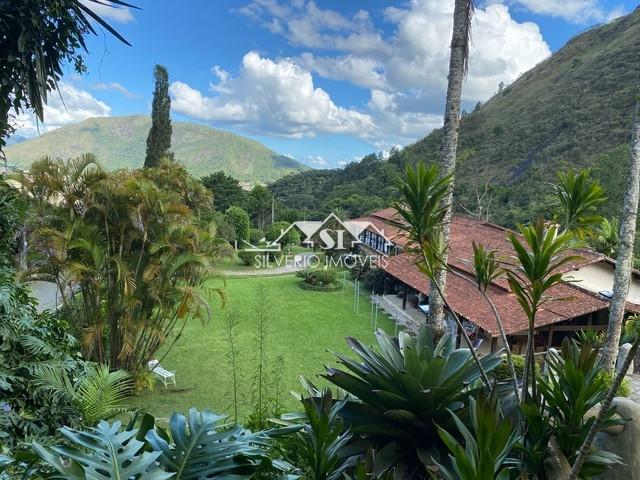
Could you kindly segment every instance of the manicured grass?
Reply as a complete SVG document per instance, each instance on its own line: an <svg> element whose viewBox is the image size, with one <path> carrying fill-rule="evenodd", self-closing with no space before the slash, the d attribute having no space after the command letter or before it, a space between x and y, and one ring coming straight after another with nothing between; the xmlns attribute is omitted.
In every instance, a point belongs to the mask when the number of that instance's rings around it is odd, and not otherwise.
<svg viewBox="0 0 640 480"><path fill-rule="evenodd" d="M167 417L175 410L186 412L190 407L207 408L219 412L232 413L232 371L226 357L228 347L225 341L224 315L231 310L237 311L239 320L240 370L242 377L240 415L241 419L250 412L251 379L255 371L257 321L255 313L256 292L259 284L264 285L270 305L270 317L265 354L271 359L269 368L273 368L277 357L282 356L284 364L278 376L281 382L282 400L285 410L298 410L297 401L290 395L290 391L302 391L298 377L303 374L317 384L327 384L317 375L323 372L325 364L336 365L335 357L330 351L349 353L344 337L353 336L369 344L374 343L374 336L370 321L371 306L363 290L357 315L353 310L354 288L347 283L345 290L330 293L306 291L297 286L300 279L294 276L279 277L235 278L227 280L227 305L221 310L219 300L214 300L214 317L210 324L203 326L195 322L187 326L172 350L162 362L165 368L176 371L178 388L166 389L161 385L132 399L132 403L159 417ZM380 313L377 326L393 333L393 323Z"/></svg>

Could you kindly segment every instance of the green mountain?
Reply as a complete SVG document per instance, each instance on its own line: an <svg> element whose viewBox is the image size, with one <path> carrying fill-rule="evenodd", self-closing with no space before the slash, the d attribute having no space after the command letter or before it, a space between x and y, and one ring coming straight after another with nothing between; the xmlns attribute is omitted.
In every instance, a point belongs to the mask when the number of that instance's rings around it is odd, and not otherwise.
<svg viewBox="0 0 640 480"><path fill-rule="evenodd" d="M45 155L67 158L86 152L94 152L103 166L112 169L141 167L144 161L147 135L150 127L150 119L147 115L93 118L46 133L39 137L6 147L6 153L9 163L23 167ZM230 133L195 124L173 121L172 149L176 159L185 165L193 175L202 176L221 170L243 182L252 183L263 183L270 182L290 173L306 170L306 166L290 158L277 154L258 142Z"/></svg>
<svg viewBox="0 0 640 480"><path fill-rule="evenodd" d="M639 84L640 46L640 8L633 13L605 25L589 29L571 40L564 47L472 112L463 116L460 127L458 168L456 174L456 207L462 211L478 212L480 206L485 212L488 207L491 220L506 225L529 220L548 207L547 195L559 169L591 167L607 191L610 200L603 210L608 216L617 216L620 207L628 155L633 109ZM422 140L391 156L388 162L397 171L418 161L437 162L442 131L436 130ZM362 169L363 176L355 178L352 172L338 171L321 180L330 187L325 196L306 208L324 210L338 197L333 192L349 190L360 182L361 193L365 193L371 169ZM295 201L303 199L304 189L313 185L312 177L321 173L313 171L279 180L274 186L275 191L287 193L282 199L286 204L288 196ZM382 191L378 184L373 192L380 196ZM386 185L393 185L390 174Z"/></svg>

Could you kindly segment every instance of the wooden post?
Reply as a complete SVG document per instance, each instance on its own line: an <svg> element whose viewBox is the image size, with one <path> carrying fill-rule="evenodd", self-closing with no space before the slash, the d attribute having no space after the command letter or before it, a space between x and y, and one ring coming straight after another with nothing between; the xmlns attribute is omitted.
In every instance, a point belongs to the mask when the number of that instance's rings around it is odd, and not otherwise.
<svg viewBox="0 0 640 480"><path fill-rule="evenodd" d="M495 352L497 349L497 342L498 338L496 337L492 337L491 344L491 353Z"/></svg>
<svg viewBox="0 0 640 480"><path fill-rule="evenodd" d="M403 296L402 309L405 310L406 310L407 299L408 295L408 288L407 284L404 284L404 291Z"/></svg>

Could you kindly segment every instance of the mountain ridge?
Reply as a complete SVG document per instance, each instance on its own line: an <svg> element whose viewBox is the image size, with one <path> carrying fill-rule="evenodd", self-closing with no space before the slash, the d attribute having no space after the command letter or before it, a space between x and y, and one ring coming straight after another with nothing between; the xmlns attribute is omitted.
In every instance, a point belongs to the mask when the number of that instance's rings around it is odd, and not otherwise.
<svg viewBox="0 0 640 480"><path fill-rule="evenodd" d="M638 74L640 63L640 7L632 13L606 24L586 30L569 41L566 45L461 119L455 182L455 206L458 211L479 216L508 227L531 220L549 209L549 195L558 170L591 168L594 176L601 182L609 197L600 212L609 217L618 216L622 203L623 184L629 159L628 148L637 89L640 85ZM283 178L274 183L272 188L285 204L315 212L320 216L336 206L359 216L363 208L353 207L339 199L365 192L380 205L393 199L393 176L402 173L405 167L419 162L438 163L442 131L437 128L424 138L394 154L385 162L370 156L358 164L338 171L311 171ZM389 179L380 183L383 175ZM317 190L316 185L322 185L322 191Z"/></svg>
<svg viewBox="0 0 640 480"><path fill-rule="evenodd" d="M8 146L5 153L10 164L23 168L44 155L67 158L87 152L94 152L104 167L111 170L122 168L138 168L143 165L146 147L146 140L151 121L149 117L141 115L95 117L48 132L38 137ZM207 126L173 120L172 151L177 159L194 175L201 176L221 170L246 183L268 183L288 174L306 170L309 168L293 159L276 153L254 140Z"/></svg>

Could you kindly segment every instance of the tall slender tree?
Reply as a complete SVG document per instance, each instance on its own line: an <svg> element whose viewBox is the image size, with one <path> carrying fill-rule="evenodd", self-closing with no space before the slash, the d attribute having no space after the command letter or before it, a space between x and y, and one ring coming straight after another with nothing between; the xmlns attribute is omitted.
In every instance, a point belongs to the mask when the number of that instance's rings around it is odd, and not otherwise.
<svg viewBox="0 0 640 480"><path fill-rule="evenodd" d="M634 117L630 150L630 159L622 213L620 223L619 243L617 251L616 266L614 277L613 294L610 305L607 338L604 351L604 365L609 371L613 370L618 353L618 348L624 316L626 300L628 294L632 269L638 206L640 194L640 86L637 91L636 108Z"/></svg>
<svg viewBox="0 0 640 480"><path fill-rule="evenodd" d="M441 174L446 177L451 177L448 193L443 200L446 209L441 234L442 238L441 245L448 245L449 241L452 212L453 188L453 177L455 170L461 107L462 84L468 69L469 49L470 45L471 23L474 11L474 0L455 0L448 81L443 130L440 156ZM445 293L446 285L446 269L441 268L431 281L430 296L430 320L435 331L441 334L444 330L444 301L438 291ZM447 254L445 250L443 260L446 266Z"/></svg>
<svg viewBox="0 0 640 480"><path fill-rule="evenodd" d="M161 65L156 65L154 72L155 85L152 108L152 124L147 138L146 155L144 166L148 168L158 166L162 157L168 154L171 146L172 125L171 124L170 112L171 102L168 91L169 85L169 78L167 69Z"/></svg>

